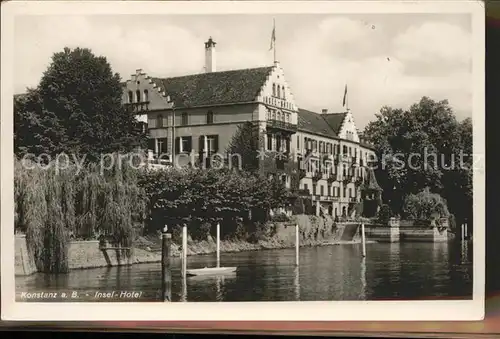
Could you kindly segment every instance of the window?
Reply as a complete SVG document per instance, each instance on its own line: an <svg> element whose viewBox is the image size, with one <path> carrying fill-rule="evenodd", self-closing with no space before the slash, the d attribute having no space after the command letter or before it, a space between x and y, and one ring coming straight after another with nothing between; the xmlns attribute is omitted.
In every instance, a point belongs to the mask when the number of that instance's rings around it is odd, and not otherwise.
<svg viewBox="0 0 500 339"><path fill-rule="evenodd" d="M149 94L147 89L145 89L144 92L144 101L147 102L149 101Z"/></svg>
<svg viewBox="0 0 500 339"><path fill-rule="evenodd" d="M276 86L273 82L272 89L272 95L275 96L276 96Z"/></svg>
<svg viewBox="0 0 500 339"><path fill-rule="evenodd" d="M151 119L148 119L148 128L156 128L156 125L157 119L153 118L149 118Z"/></svg>
<svg viewBox="0 0 500 339"><path fill-rule="evenodd" d="M128 91L128 103L132 103L133 101L133 93L132 91Z"/></svg>
<svg viewBox="0 0 500 339"><path fill-rule="evenodd" d="M157 140L157 154L162 154L167 152L168 148L168 142L166 138L160 138L155 140Z"/></svg>
<svg viewBox="0 0 500 339"><path fill-rule="evenodd" d="M318 150L318 143L315 139L313 142L313 151L317 152L316 151Z"/></svg>
<svg viewBox="0 0 500 339"><path fill-rule="evenodd" d="M184 111L181 115L181 125L183 126L188 125L188 114L185 112Z"/></svg>
<svg viewBox="0 0 500 339"><path fill-rule="evenodd" d="M304 148L307 150L311 149L309 148L308 139L307 137L304 137Z"/></svg>
<svg viewBox="0 0 500 339"><path fill-rule="evenodd" d="M297 149L300 149L300 137L298 136L296 137L297 143Z"/></svg>
<svg viewBox="0 0 500 339"><path fill-rule="evenodd" d="M320 187L320 195L323 196L324 194L324 187L322 184Z"/></svg>
<svg viewBox="0 0 500 339"><path fill-rule="evenodd" d="M323 148L324 144L321 140L319 143L319 151L322 152L323 152Z"/></svg>
<svg viewBox="0 0 500 339"><path fill-rule="evenodd" d="M308 184L304 184L304 190L308 191L309 189L308 188Z"/></svg>
<svg viewBox="0 0 500 339"><path fill-rule="evenodd" d="M163 125L163 117L161 114L157 116L157 120L156 127L157 128L165 127Z"/></svg>
<svg viewBox="0 0 500 339"><path fill-rule="evenodd" d="M136 93L136 102L141 102L141 94L140 90L137 90Z"/></svg>
<svg viewBox="0 0 500 339"><path fill-rule="evenodd" d="M176 152L177 154L182 153L190 153L192 149L192 137L190 136L186 136L182 137L177 137L176 140L176 146L175 144Z"/></svg>
<svg viewBox="0 0 500 339"><path fill-rule="evenodd" d="M348 151L347 150L347 146L344 145L343 148L343 154L346 155Z"/></svg>
<svg viewBox="0 0 500 339"><path fill-rule="evenodd" d="M267 134L267 150L272 150L272 146L273 138L272 134Z"/></svg>
<svg viewBox="0 0 500 339"><path fill-rule="evenodd" d="M277 87L277 97L280 98L281 97L280 93L281 95L281 89L279 85Z"/></svg>
<svg viewBox="0 0 500 339"><path fill-rule="evenodd" d="M282 98L285 99L286 99L285 91L285 87L283 85L282 88Z"/></svg>
<svg viewBox="0 0 500 339"><path fill-rule="evenodd" d="M218 151L218 135L210 135L208 136L207 137L207 143L209 154L212 154Z"/></svg>
<svg viewBox="0 0 500 339"><path fill-rule="evenodd" d="M281 121L281 112L279 111L277 111L276 116L276 120Z"/></svg>
<svg viewBox="0 0 500 339"><path fill-rule="evenodd" d="M207 120L206 124L213 124L214 120L214 115L212 111L209 111L207 114L206 120Z"/></svg>
<svg viewBox="0 0 500 339"><path fill-rule="evenodd" d="M282 151L282 140L281 136L277 135L276 138L276 150L278 151Z"/></svg>

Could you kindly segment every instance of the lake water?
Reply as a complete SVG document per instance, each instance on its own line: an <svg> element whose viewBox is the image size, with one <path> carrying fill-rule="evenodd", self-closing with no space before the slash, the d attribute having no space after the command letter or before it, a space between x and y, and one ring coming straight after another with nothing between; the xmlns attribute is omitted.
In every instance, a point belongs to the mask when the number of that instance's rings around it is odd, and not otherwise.
<svg viewBox="0 0 500 339"><path fill-rule="evenodd" d="M237 272L230 275L214 277L189 277L182 279L180 272L181 263L178 258L172 259L172 301L288 301L416 299L472 299L472 243L448 243L375 243L366 245L367 255L363 260L361 256L361 245L355 244L300 248L300 267L295 267L295 249L274 250L221 254L221 266L237 266ZM56 299L43 299L57 301L77 301L70 298L60 300L61 292L71 293L75 291L79 301L159 301L161 286L161 267L159 263L130 266L81 270L75 270L63 275L36 274L26 277L16 277L16 300L21 301L44 301L38 298L29 299L21 292L59 292ZM216 259L214 255L188 257L188 269L216 266ZM96 297L95 292L116 292L111 298ZM126 295L118 296L121 291L136 292Z"/></svg>

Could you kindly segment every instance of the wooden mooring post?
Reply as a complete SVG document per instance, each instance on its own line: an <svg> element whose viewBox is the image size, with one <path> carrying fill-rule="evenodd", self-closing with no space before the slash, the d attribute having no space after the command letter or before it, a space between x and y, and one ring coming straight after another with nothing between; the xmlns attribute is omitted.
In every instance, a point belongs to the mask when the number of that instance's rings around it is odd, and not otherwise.
<svg viewBox="0 0 500 339"><path fill-rule="evenodd" d="M366 257L366 244L365 231L365 227L364 223L361 223L361 228L362 246L362 256L363 258Z"/></svg>
<svg viewBox="0 0 500 339"><path fill-rule="evenodd" d="M161 263L162 269L162 302L171 302L171 284L172 286L170 263L171 236L171 234L167 233L167 227L165 227L162 233L162 259Z"/></svg>
<svg viewBox="0 0 500 339"><path fill-rule="evenodd" d="M296 224L295 229L295 233L296 251L296 266L299 266L299 251L300 247L299 232L299 226L300 225Z"/></svg>
<svg viewBox="0 0 500 339"><path fill-rule="evenodd" d="M217 223L217 232L216 236L217 236L216 243L217 249L216 247L217 255L217 268L221 267L220 266L220 223Z"/></svg>
<svg viewBox="0 0 500 339"><path fill-rule="evenodd" d="M185 277L187 273L187 226L183 226L182 245L182 256L181 261L182 267L181 272L183 277Z"/></svg>

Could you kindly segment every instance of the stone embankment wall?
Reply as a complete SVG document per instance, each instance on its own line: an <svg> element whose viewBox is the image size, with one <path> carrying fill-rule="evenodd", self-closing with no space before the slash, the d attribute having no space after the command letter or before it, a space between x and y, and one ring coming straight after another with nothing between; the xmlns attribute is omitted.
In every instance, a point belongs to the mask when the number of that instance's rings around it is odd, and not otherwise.
<svg viewBox="0 0 500 339"><path fill-rule="evenodd" d="M444 242L452 238L447 228L449 223L445 219L441 221L441 225L444 228L419 226L407 221L401 222L396 219L392 218L387 225L381 225L371 224L365 225L365 232L367 239L374 240L380 242Z"/></svg>
<svg viewBox="0 0 500 339"><path fill-rule="evenodd" d="M333 243L359 241L359 225L355 223L335 224L332 220L314 216L300 215L294 217L292 223L272 223L270 231L272 235L255 243L250 243L243 241L221 241L221 252L237 252L267 249L278 249L295 247L295 224L299 224L299 234L300 246L313 246ZM98 240L93 241L71 241L68 250L68 264L70 269L79 269L126 265L137 263L159 262L161 258L159 252L136 247L130 250L130 255L126 256L126 249L115 249L101 250ZM15 249L15 275L29 275L37 271L32 257L29 253L24 235L17 235ZM188 255L210 254L216 252L216 241L211 237L204 241L194 242L188 237ZM170 254L174 257L180 256L180 247L173 242ZM157 243L152 243L151 248L159 248L159 238Z"/></svg>

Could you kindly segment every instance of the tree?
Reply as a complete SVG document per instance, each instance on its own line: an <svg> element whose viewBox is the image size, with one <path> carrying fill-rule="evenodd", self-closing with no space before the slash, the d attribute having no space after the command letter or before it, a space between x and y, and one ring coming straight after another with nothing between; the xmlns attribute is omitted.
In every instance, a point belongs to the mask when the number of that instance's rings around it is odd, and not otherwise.
<svg viewBox="0 0 500 339"><path fill-rule="evenodd" d="M30 152L37 154L44 152L52 155L63 152L85 156L87 160L97 160L102 153L127 152L138 146L144 146L145 138L133 114L122 105L122 88L119 75L113 72L105 57L95 55L88 49L77 48L72 50L66 47L62 52L54 54L50 65L43 75L37 88L29 90L26 95L15 99L15 143L16 153L20 155Z"/></svg>
<svg viewBox="0 0 500 339"><path fill-rule="evenodd" d="M256 172L259 167L259 142L260 138L259 133L258 126L249 121L239 125L227 149L228 156L235 155L239 155L241 158L241 168L245 171Z"/></svg>
<svg viewBox="0 0 500 339"><path fill-rule="evenodd" d="M427 188L417 194L410 194L406 197L403 211L405 217L411 220L435 220L441 218L447 218L449 214L446 201L439 195L431 192Z"/></svg>
<svg viewBox="0 0 500 339"><path fill-rule="evenodd" d="M469 118L461 122L457 121L452 109L446 100L437 102L424 96L419 102L413 105L407 110L384 107L376 116L376 120L369 123L364 132L365 137L375 145L377 151L378 165L376 172L379 183L384 190L384 199L397 214L402 211L405 198L408 194L416 194L427 187L433 192L438 193L448 201L451 210L460 220L471 218L472 206L472 188L471 184L472 170L467 164L472 160L469 156L465 158L465 167L461 165L459 160L461 152L472 154L472 125Z"/></svg>

